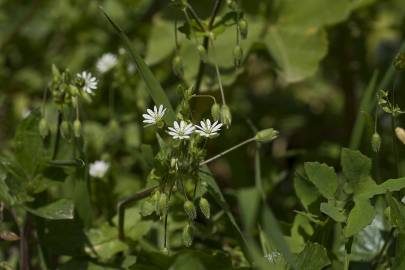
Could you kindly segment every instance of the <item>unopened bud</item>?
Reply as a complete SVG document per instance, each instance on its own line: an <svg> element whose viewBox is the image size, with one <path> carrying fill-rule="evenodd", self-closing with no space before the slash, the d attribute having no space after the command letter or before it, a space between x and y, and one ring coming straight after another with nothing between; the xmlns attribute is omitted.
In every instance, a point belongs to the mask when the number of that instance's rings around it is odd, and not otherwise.
<svg viewBox="0 0 405 270"><path fill-rule="evenodd" d="M405 53L401 52L397 54L394 60L393 64L396 70L401 71L399 70L404 70L405 68Z"/></svg>
<svg viewBox="0 0 405 270"><path fill-rule="evenodd" d="M213 118L215 122L216 121L220 120L221 116L221 109L219 104L215 103L211 108L211 112L212 118Z"/></svg>
<svg viewBox="0 0 405 270"><path fill-rule="evenodd" d="M81 135L81 124L80 120L76 119L73 124L73 129L75 137L79 138Z"/></svg>
<svg viewBox="0 0 405 270"><path fill-rule="evenodd" d="M371 142L372 148L375 153L379 152L381 145L381 139L380 135L376 132L372 135Z"/></svg>
<svg viewBox="0 0 405 270"><path fill-rule="evenodd" d="M239 24L240 33L242 38L245 39L247 38L248 32L248 25L246 20L244 19L240 19Z"/></svg>
<svg viewBox="0 0 405 270"><path fill-rule="evenodd" d="M152 199L152 204L154 204L155 209L156 213L160 214L159 213L159 207L160 195L160 191L157 191L153 194Z"/></svg>
<svg viewBox="0 0 405 270"><path fill-rule="evenodd" d="M405 131L404 129L400 127L396 127L395 130L396 135L399 140L404 144L405 144Z"/></svg>
<svg viewBox="0 0 405 270"><path fill-rule="evenodd" d="M208 61L207 60L207 52L203 45L199 44L197 48L200 59L204 62Z"/></svg>
<svg viewBox="0 0 405 270"><path fill-rule="evenodd" d="M152 214L155 210L155 208L153 202L150 200L145 200L141 205L141 215L144 216L148 216Z"/></svg>
<svg viewBox="0 0 405 270"><path fill-rule="evenodd" d="M68 122L66 121L62 121L60 128L61 134L63 138L68 139L70 136L70 126Z"/></svg>
<svg viewBox="0 0 405 270"><path fill-rule="evenodd" d="M232 120L232 116L229 107L226 105L222 105L221 108L221 122L228 128L230 127Z"/></svg>
<svg viewBox="0 0 405 270"><path fill-rule="evenodd" d="M279 132L276 130L272 128L268 128L270 129L265 129L260 131L256 133L255 139L259 142L261 142L263 143L271 141L278 137Z"/></svg>
<svg viewBox="0 0 405 270"><path fill-rule="evenodd" d="M187 247L191 246L193 239L192 229L190 225L188 223L183 229L182 238L183 236L183 242L186 247Z"/></svg>
<svg viewBox="0 0 405 270"><path fill-rule="evenodd" d="M174 59L173 58L172 66L174 74L179 77L183 77L184 72L182 60L180 56L176 55Z"/></svg>
<svg viewBox="0 0 405 270"><path fill-rule="evenodd" d="M48 136L49 132L49 128L47 122L45 118L42 118L39 123L39 132L42 138L44 138Z"/></svg>
<svg viewBox="0 0 405 270"><path fill-rule="evenodd" d="M235 66L238 67L241 65L242 60L243 56L243 51L242 49L238 44L234 49L233 53Z"/></svg>
<svg viewBox="0 0 405 270"><path fill-rule="evenodd" d="M162 216L165 216L167 212L167 196L164 192L163 194L161 194L159 201L159 211Z"/></svg>
<svg viewBox="0 0 405 270"><path fill-rule="evenodd" d="M185 201L184 205L184 209L186 213L190 220L194 220L196 217L196 210L193 203L191 201L187 200L188 201Z"/></svg>
<svg viewBox="0 0 405 270"><path fill-rule="evenodd" d="M210 217L210 207L209 203L206 199L202 197L199 202L199 206L202 213L205 217L205 218L209 219Z"/></svg>

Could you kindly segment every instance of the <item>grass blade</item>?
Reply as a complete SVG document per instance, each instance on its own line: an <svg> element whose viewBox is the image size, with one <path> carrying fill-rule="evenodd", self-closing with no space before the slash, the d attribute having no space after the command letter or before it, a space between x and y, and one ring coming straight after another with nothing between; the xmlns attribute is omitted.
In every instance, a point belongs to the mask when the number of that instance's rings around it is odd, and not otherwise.
<svg viewBox="0 0 405 270"><path fill-rule="evenodd" d="M156 105L164 105L167 109L166 113L165 122L169 125L171 125L175 119L175 113L171 104L166 94L160 84L142 58L136 51L132 49L131 43L127 35L123 31L111 18L101 6L100 8L106 18L123 41L126 49L134 61L137 67L139 73L142 78L145 82L149 93L154 101Z"/></svg>

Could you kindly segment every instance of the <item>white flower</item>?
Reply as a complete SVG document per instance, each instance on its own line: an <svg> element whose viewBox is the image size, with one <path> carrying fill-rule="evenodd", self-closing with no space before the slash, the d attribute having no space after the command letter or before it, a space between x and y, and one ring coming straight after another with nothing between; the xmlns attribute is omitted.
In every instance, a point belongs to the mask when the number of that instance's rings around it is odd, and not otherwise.
<svg viewBox="0 0 405 270"><path fill-rule="evenodd" d="M405 204L405 195L401 200L402 203Z"/></svg>
<svg viewBox="0 0 405 270"><path fill-rule="evenodd" d="M109 169L110 165L110 164L104 161L100 160L99 160L92 163L90 165L89 174L93 177L97 178L101 178L104 177L104 176Z"/></svg>
<svg viewBox="0 0 405 270"><path fill-rule="evenodd" d="M200 136L207 137L207 138L216 136L220 130L223 124L216 121L215 122L211 124L211 121L208 119L204 120L200 122L200 126L196 125L195 127L197 128L196 131Z"/></svg>
<svg viewBox="0 0 405 270"><path fill-rule="evenodd" d="M117 58L114 54L110 53L104 53L98 60L96 66L97 70L101 73L105 73L107 72L114 67L117 63Z"/></svg>
<svg viewBox="0 0 405 270"><path fill-rule="evenodd" d="M147 114L143 114L143 119L144 117L143 123L150 124L152 125L158 123L163 117L165 113L166 110L167 109L162 106L164 105L160 105L158 109L157 106L154 106L153 111L151 109L147 109Z"/></svg>
<svg viewBox="0 0 405 270"><path fill-rule="evenodd" d="M93 90L96 90L98 81L97 80L90 72L83 71L82 73L76 75L84 81L83 90L89 94L93 94Z"/></svg>
<svg viewBox="0 0 405 270"><path fill-rule="evenodd" d="M169 128L168 134L172 136L175 139L188 139L193 132L194 131L194 127L193 124L188 124L184 121L182 119L179 123L176 121L174 121L173 127L169 127L168 130Z"/></svg>

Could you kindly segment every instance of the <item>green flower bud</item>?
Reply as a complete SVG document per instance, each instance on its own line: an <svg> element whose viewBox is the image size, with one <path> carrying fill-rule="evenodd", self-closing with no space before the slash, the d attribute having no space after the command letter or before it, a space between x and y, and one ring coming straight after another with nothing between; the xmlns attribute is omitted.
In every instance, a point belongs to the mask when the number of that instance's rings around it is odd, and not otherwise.
<svg viewBox="0 0 405 270"><path fill-rule="evenodd" d="M180 56L176 55L174 59L173 58L172 66L174 74L179 77L183 77L184 71L182 60Z"/></svg>
<svg viewBox="0 0 405 270"><path fill-rule="evenodd" d="M188 223L183 229L182 238L183 236L183 242L186 247L187 247L191 246L193 239L192 229L190 225Z"/></svg>
<svg viewBox="0 0 405 270"><path fill-rule="evenodd" d="M150 215L155 211L154 202L153 204L152 200L145 200L141 205L141 215L145 217Z"/></svg>
<svg viewBox="0 0 405 270"><path fill-rule="evenodd" d="M152 204L154 204L155 209L156 213L160 214L159 213L159 209L160 205L159 206L160 198L160 191L157 191L153 194L152 199Z"/></svg>
<svg viewBox="0 0 405 270"><path fill-rule="evenodd" d="M239 22L239 28L241 36L244 39L246 39L248 34L248 25L246 20L245 19L241 19Z"/></svg>
<svg viewBox="0 0 405 270"><path fill-rule="evenodd" d="M221 122L228 128L230 127L232 120L232 116L229 107L226 105L222 105L221 108L221 114L220 119L221 117Z"/></svg>
<svg viewBox="0 0 405 270"><path fill-rule="evenodd" d="M242 49L238 44L234 49L233 53L235 66L238 67L241 65L242 60L243 56L243 51Z"/></svg>
<svg viewBox="0 0 405 270"><path fill-rule="evenodd" d="M200 59L204 62L208 61L207 60L207 52L203 45L198 45L197 49L198 51L198 55L199 53Z"/></svg>
<svg viewBox="0 0 405 270"><path fill-rule="evenodd" d="M211 112L212 118L213 118L215 122L216 121L220 120L221 114L221 109L219 104L215 103L211 108Z"/></svg>
<svg viewBox="0 0 405 270"><path fill-rule="evenodd" d="M66 121L62 121L60 128L61 134L63 138L68 139L70 136L70 126L68 122Z"/></svg>
<svg viewBox="0 0 405 270"><path fill-rule="evenodd" d="M397 54L394 60L393 64L396 70L401 71L399 70L404 70L405 68L405 53L401 52Z"/></svg>
<svg viewBox="0 0 405 270"><path fill-rule="evenodd" d="M76 119L73 124L73 129L75 137L79 138L81 135L81 124L80 120Z"/></svg>
<svg viewBox="0 0 405 270"><path fill-rule="evenodd" d="M375 153L379 152L381 144L381 139L380 135L376 132L372 135L371 142L372 148Z"/></svg>
<svg viewBox="0 0 405 270"><path fill-rule="evenodd" d="M273 140L278 137L279 132L276 130L272 128L268 128L270 129L265 129L258 132L257 133L255 137L255 139L259 142L266 143L264 142L269 142Z"/></svg>
<svg viewBox="0 0 405 270"><path fill-rule="evenodd" d="M42 138L44 138L48 136L49 132L49 128L47 122L45 118L42 118L39 123L39 132Z"/></svg>
<svg viewBox="0 0 405 270"><path fill-rule="evenodd" d="M400 127L396 127L395 130L396 135L399 141L400 140L404 145L405 143L405 131L404 129Z"/></svg>
<svg viewBox="0 0 405 270"><path fill-rule="evenodd" d="M227 0L226 2L229 8L231 9L235 9L237 8L237 4L235 0Z"/></svg>
<svg viewBox="0 0 405 270"><path fill-rule="evenodd" d="M187 200L188 201L185 201L184 205L184 209L186 213L190 220L194 220L196 217L196 210L193 203L191 201Z"/></svg>
<svg viewBox="0 0 405 270"><path fill-rule="evenodd" d="M206 199L202 197L199 202L199 206L202 213L205 217L205 218L209 219L210 217L210 207L209 203Z"/></svg>
<svg viewBox="0 0 405 270"><path fill-rule="evenodd" d="M161 194L159 201L159 211L163 217L164 216L165 216L167 212L167 206L168 208L167 200L167 196L164 192L163 194Z"/></svg>

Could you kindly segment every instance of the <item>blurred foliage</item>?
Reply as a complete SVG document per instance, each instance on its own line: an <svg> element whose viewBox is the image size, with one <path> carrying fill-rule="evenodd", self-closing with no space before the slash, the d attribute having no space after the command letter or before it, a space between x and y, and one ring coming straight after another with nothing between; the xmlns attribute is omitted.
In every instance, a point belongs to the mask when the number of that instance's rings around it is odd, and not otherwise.
<svg viewBox="0 0 405 270"><path fill-rule="evenodd" d="M216 3L220 3L210 34L203 32L194 16L189 23L175 1L153 0L59 0L0 0L0 269L270 269L405 269L405 207L404 203L405 171L404 144L395 137L394 129L403 125L401 116L379 106L387 104L404 108L404 71L393 68L395 54L404 49L405 5L403 0L267 0L240 0L235 8L232 1L186 0L206 27L209 23ZM163 249L164 229L159 216L144 203L133 204L125 214L125 241L119 240L117 202L155 184L151 171L159 159L155 155L160 148L154 128L142 128L142 114L161 93L175 108L181 107L184 90L192 86L203 95L213 95L219 103L221 99L215 64L220 72L227 102L232 114L232 125L207 145L207 157L212 156L255 135L257 130L273 127L279 131L279 137L270 144L252 143L210 163L199 175L210 203L211 219L197 216L192 247L183 247L182 231L186 224L181 202L173 205L173 214L168 217L169 251ZM98 79L98 88L91 100L84 100L79 106L83 138L61 140L56 158L51 158L56 135L59 108L45 94L53 79L52 64L75 75L87 69ZM100 5L129 37L129 45L143 58L150 69L149 83L127 50L123 41L103 15ZM212 99L194 98L190 100L194 120L210 116ZM103 178L89 176L89 164L102 159L111 166ZM117 61L111 69L103 73L96 66L106 52L115 55ZM45 118L52 134L43 139L38 129L41 117ZM240 18L246 19L248 30L247 37L237 36L236 31ZM201 61L197 46L212 37L212 43L207 41L207 60ZM171 67L176 56L182 60L183 75L179 78ZM150 81L156 78L164 92L150 95ZM234 49L239 43L243 53L240 67L235 67ZM371 138L377 131L382 141L377 154L373 150ZM74 110L64 110L67 116L74 120ZM384 103L377 99L377 93L384 93ZM20 254L26 246L29 254ZM393 88L397 94L392 101Z"/></svg>

